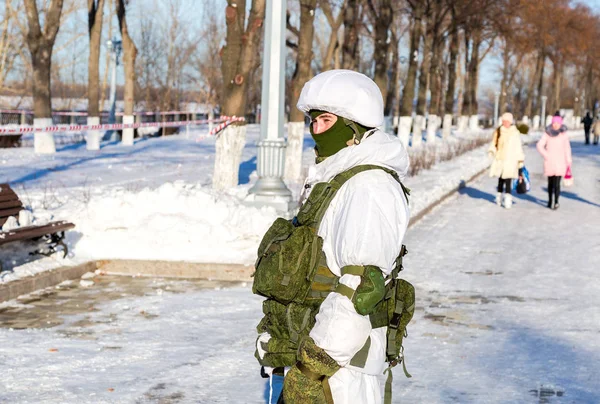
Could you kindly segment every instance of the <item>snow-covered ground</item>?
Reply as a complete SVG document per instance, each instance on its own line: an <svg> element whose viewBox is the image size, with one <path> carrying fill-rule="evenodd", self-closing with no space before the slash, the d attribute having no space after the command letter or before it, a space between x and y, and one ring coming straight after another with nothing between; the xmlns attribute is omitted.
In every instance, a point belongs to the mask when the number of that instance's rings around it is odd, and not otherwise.
<svg viewBox="0 0 600 404"><path fill-rule="evenodd" d="M131 259L237 263L252 264L259 240L278 214L271 208L246 207L241 201L256 180L256 146L259 136L259 125L249 125L239 176L240 186L224 192L212 190L211 184L214 161L215 138L206 137L207 127L193 128L179 135L160 138L143 138L130 148L106 142L100 151L87 151L83 143L59 147L55 155L35 155L32 148L0 149L0 183L9 182L33 214L38 223L59 219L74 222L77 228L66 233L72 254L65 260L56 256L40 259L15 267L13 272L4 272L0 277L0 282L5 282L62 265L72 265L97 259ZM406 185L412 189L411 214L416 215L460 183L486 167L489 163L484 147L467 153L458 158L437 164L406 180ZM440 154L466 137L489 136L489 130L478 134L454 135L443 144L440 138L435 147ZM307 167L314 159L314 143L307 132L305 140L303 163ZM290 188L296 197L302 184L290 183Z"/></svg>
<svg viewBox="0 0 600 404"><path fill-rule="evenodd" d="M405 379L400 369L395 369L394 403L600 403L600 285L598 277L600 250L598 227L600 223L600 147L584 146L580 137L573 140L575 185L564 191L559 211L546 209L546 181L542 174L542 160L532 146L526 148L526 162L532 177L532 192L518 197L511 211L497 207L493 202L496 180L485 175L429 214L407 233L406 277L417 287L417 309L405 342L407 365L413 379ZM63 316L64 324L49 329L0 329L0 402L43 403L128 403L137 402L220 403L262 403L265 385L254 357L255 326L261 315L261 299L251 294L249 285L225 289L173 293L169 284L159 280L156 288L142 296L125 296L96 304L87 312ZM105 290L92 285L88 291L100 294ZM26 305L19 315L28 318ZM417 196L419 188L411 184Z"/></svg>

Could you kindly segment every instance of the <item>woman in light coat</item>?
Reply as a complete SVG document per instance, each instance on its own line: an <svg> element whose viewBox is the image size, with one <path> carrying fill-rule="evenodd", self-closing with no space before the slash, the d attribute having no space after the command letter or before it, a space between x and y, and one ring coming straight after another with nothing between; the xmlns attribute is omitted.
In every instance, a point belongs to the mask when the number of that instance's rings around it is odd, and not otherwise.
<svg viewBox="0 0 600 404"><path fill-rule="evenodd" d="M537 149L544 158L544 175L548 177L548 208L555 209L559 209L560 184L562 176L564 176L568 168L572 163L572 157L569 137L567 134L567 128L562 123L562 119L559 115L552 118L552 124L547 127L544 134L537 144Z"/></svg>
<svg viewBox="0 0 600 404"><path fill-rule="evenodd" d="M513 115L507 112L502 115L502 125L494 133L492 143L489 149L489 154L494 157L490 170L490 177L498 177L498 184L496 198L496 203L500 206L502 203L502 193L505 192L504 199L504 207L510 210L512 203L512 179L517 179L524 164L524 153L522 148L521 135L519 131L513 124Z"/></svg>

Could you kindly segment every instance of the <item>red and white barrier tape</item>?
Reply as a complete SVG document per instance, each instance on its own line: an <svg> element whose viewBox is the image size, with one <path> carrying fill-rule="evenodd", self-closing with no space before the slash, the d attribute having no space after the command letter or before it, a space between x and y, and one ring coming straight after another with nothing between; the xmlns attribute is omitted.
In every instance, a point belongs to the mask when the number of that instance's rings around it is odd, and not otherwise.
<svg viewBox="0 0 600 404"><path fill-rule="evenodd" d="M228 125L237 121L245 121L244 117L232 117L222 116L216 120L200 120L186 121L164 122L135 123L129 124L109 124L87 125L56 125L44 127L22 126L11 128L4 128L0 127L0 134L19 134L39 132L70 132L112 130L131 129L149 127L174 127L181 126L205 124L225 121L217 127L220 127L224 124ZM210 134L214 134L219 133L213 129Z"/></svg>
<svg viewBox="0 0 600 404"><path fill-rule="evenodd" d="M159 111L155 112L149 111L142 111L140 112L134 112L133 115L174 115L187 115L198 114L201 112L177 111ZM86 116L89 114L86 112L70 111L56 111L51 113L52 115L63 116ZM23 113L32 115L34 111L28 110L20 110L4 109L0 109L0 113L13 114L21 114ZM110 112L101 112L100 115L104 116L108 116ZM123 111L114 113L118 116L122 116L124 115Z"/></svg>

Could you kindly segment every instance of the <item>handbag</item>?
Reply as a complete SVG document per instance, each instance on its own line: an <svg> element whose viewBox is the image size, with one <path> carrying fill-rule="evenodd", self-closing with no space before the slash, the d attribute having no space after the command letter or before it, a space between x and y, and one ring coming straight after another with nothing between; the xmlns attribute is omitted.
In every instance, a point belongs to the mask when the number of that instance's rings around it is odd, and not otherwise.
<svg viewBox="0 0 600 404"><path fill-rule="evenodd" d="M568 166L563 181L564 186L565 186L569 187L573 185L574 181L572 174L571 166Z"/></svg>
<svg viewBox="0 0 600 404"><path fill-rule="evenodd" d="M518 194L524 194L529 191L531 186L529 173L525 166L520 170L520 174L519 177L516 182L515 180L514 187L514 188Z"/></svg>

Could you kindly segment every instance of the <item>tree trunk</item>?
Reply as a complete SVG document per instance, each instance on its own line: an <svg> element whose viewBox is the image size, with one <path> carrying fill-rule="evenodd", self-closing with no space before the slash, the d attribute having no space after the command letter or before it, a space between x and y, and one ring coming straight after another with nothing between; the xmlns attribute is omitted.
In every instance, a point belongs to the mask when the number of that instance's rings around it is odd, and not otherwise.
<svg viewBox="0 0 600 404"><path fill-rule="evenodd" d="M34 114L35 118L52 118L51 93L51 54L52 50L45 45L39 45L38 49L34 54L32 51L33 82Z"/></svg>
<svg viewBox="0 0 600 404"><path fill-rule="evenodd" d="M499 113L501 114L507 110L506 103L507 93L507 84L509 72L510 62L510 55L508 47L508 43L505 42L505 48L503 52L503 64L501 84L500 91L498 107L499 109Z"/></svg>
<svg viewBox="0 0 600 404"><path fill-rule="evenodd" d="M102 29L103 16L104 0L88 0L88 29L90 44L90 49L88 63L88 116L93 117L99 115L99 71L100 45Z"/></svg>
<svg viewBox="0 0 600 404"><path fill-rule="evenodd" d="M265 13L265 0L253 0L246 31L244 32L246 0L237 0L237 6L230 5L226 6L226 15L227 31L226 44L222 50L223 96L223 114L229 116L244 116L246 109L248 82L256 61Z"/></svg>
<svg viewBox="0 0 600 404"><path fill-rule="evenodd" d="M336 52L340 45L338 36L340 27L343 21L344 15L345 0L341 5L341 10L336 18L334 18L329 0L320 0L319 4L322 11L325 15L331 28L328 45L322 63L322 71L326 71L332 69L334 66L334 60Z"/></svg>
<svg viewBox="0 0 600 404"><path fill-rule="evenodd" d="M432 57L430 69L430 77L431 97L429 110L431 114L441 115L442 83L443 79L443 75L440 67L443 55L444 48L443 39L439 37L434 39L432 50Z"/></svg>
<svg viewBox="0 0 600 404"><path fill-rule="evenodd" d="M286 152L285 178L294 181L298 181L301 175L304 128L305 117L304 113L296 108L297 103L302 89L304 85L311 77L311 64L313 57L312 46L314 34L314 18L317 0L299 0L300 6L300 30L298 40L296 67L291 86L290 124L288 126L288 141Z"/></svg>
<svg viewBox="0 0 600 404"><path fill-rule="evenodd" d="M137 49L129 34L126 19L126 12L124 0L117 0L117 15L123 43L123 58L125 74L124 103L124 115L132 115L134 111L135 99L135 94L134 94L136 78L135 73L135 61L137 54Z"/></svg>
<svg viewBox="0 0 600 404"><path fill-rule="evenodd" d="M593 93L594 87L594 79L593 62L590 62L588 68L586 79L586 87L587 91L585 91L586 96L584 100L585 104L585 108L592 113L592 116L595 116L595 98ZM587 111L582 111L582 116Z"/></svg>
<svg viewBox="0 0 600 404"><path fill-rule="evenodd" d="M397 97L399 77L399 59L398 42L393 33L392 34L392 39L389 45L389 51L391 54L391 73L392 81L390 84L389 90L385 99L385 107L384 112L385 116L389 116L394 115L396 111L395 105Z"/></svg>
<svg viewBox="0 0 600 404"><path fill-rule="evenodd" d="M421 65L418 82L419 82L416 111L416 115L425 116L427 108L427 93L429 81L429 75L431 63L432 53L433 33L431 27L430 28L431 21L427 21L427 28L424 35L423 58Z"/></svg>
<svg viewBox="0 0 600 404"><path fill-rule="evenodd" d="M450 32L449 56L448 71L448 86L445 99L445 106L444 110L446 114L452 115L454 111L454 101L456 81L456 75L457 59L459 47L459 41L458 30L455 22L452 22L453 26Z"/></svg>
<svg viewBox="0 0 600 404"><path fill-rule="evenodd" d="M100 100L99 65L103 16L104 0L88 0L88 29L90 45L90 51L88 61L88 108L87 125L96 125L100 123L100 109L99 104ZM86 135L86 148L89 150L100 150L100 140L102 136L102 132L98 131L88 131Z"/></svg>
<svg viewBox="0 0 600 404"><path fill-rule="evenodd" d="M467 111L470 116L474 116L478 114L478 108L477 93L478 83L479 61L479 51L481 43L481 36L478 30L473 37L472 46L472 50L468 74L469 80L469 86L468 88L470 101L469 105L470 107Z"/></svg>
<svg viewBox="0 0 600 404"><path fill-rule="evenodd" d="M464 63L465 70L464 71L464 82L462 87L463 93L462 91L463 97L461 111L461 116L466 116L470 115L471 104L470 93L470 80L469 76L470 64L470 60L469 56L472 42L470 34L471 35L469 31L465 30L464 37L465 46Z"/></svg>
<svg viewBox="0 0 600 404"><path fill-rule="evenodd" d="M137 53L137 49L129 34L126 17L125 0L117 0L116 5L116 11L123 44L123 57L125 76L124 99L124 110L123 123L133 123L134 119L133 116L135 101L135 85L136 81L135 64ZM133 145L134 133L134 129L123 129L122 143L125 145Z"/></svg>
<svg viewBox="0 0 600 404"><path fill-rule="evenodd" d="M372 10L375 20L375 38L374 53L375 71L374 80L380 89L384 100L387 98L388 86L388 74L389 61L388 52L389 48L388 39L388 34L393 18L393 12L391 2L391 0L381 0L380 3L379 13L377 15L376 10Z"/></svg>
<svg viewBox="0 0 600 404"><path fill-rule="evenodd" d="M422 19L424 12L424 5L418 2L414 11L414 19L412 24L410 42L410 46L409 63L406 81L402 95L400 106L400 116L411 116L412 114L418 65L419 57L419 48L422 31Z"/></svg>
<svg viewBox="0 0 600 404"><path fill-rule="evenodd" d="M28 31L26 37L32 60L33 78L34 116L38 121L33 123L42 127L52 123L51 84L51 61L53 48L60 25L60 17L62 12L63 0L55 0L51 2L44 16L45 25L42 31L40 24L36 0L24 0L28 26ZM34 135L34 148L36 153L55 153L55 146L52 133L39 132Z"/></svg>
<svg viewBox="0 0 600 404"><path fill-rule="evenodd" d="M258 54L265 13L266 0L253 0L247 25L246 21L246 0L237 0L234 4L233 0L228 0L228 5L225 10L227 27L226 36L226 45L222 48L221 55L222 60L221 69L223 78L222 105L222 115L244 117L247 104L249 83L256 66L256 55ZM217 189L226 189L237 185L239 168L246 135L246 127L244 123L236 125L231 125L222 132L217 139L214 171L213 176L213 187Z"/></svg>
<svg viewBox="0 0 600 404"><path fill-rule="evenodd" d="M298 45L296 67L292 80L292 90L290 118L290 122L304 122L304 113L295 107L299 98L302 89L304 85L311 77L311 65L313 57L312 46L314 34L314 18L317 0L299 0L301 10L300 19L300 34L298 40Z"/></svg>
<svg viewBox="0 0 600 404"><path fill-rule="evenodd" d="M45 23L43 31L40 25L37 6L35 0L24 0L26 10L28 26L28 30L26 38L31 55L34 74L33 84L34 108L34 116L37 118L51 118L52 114L50 82L51 60L54 43L60 26L60 16L62 11L63 1L59 0L52 1L44 19Z"/></svg>
<svg viewBox="0 0 600 404"><path fill-rule="evenodd" d="M344 36L342 62L342 68L352 70L358 70L358 49L359 37L358 33L360 28L360 10L361 0L348 0L348 4L344 10Z"/></svg>
<svg viewBox="0 0 600 404"><path fill-rule="evenodd" d="M333 31L330 33L330 37L326 53L323 59L322 68L323 71L331 70L333 67L333 61L336 49L339 45L338 36L338 30Z"/></svg>
<svg viewBox="0 0 600 404"><path fill-rule="evenodd" d="M561 81L562 77L561 66L560 62L556 62L554 65L553 78L553 96L552 107L551 111L559 110L561 105L560 95L561 93Z"/></svg>
<svg viewBox="0 0 600 404"><path fill-rule="evenodd" d="M525 115L531 118L533 115L533 109L535 85L539 79L539 75L541 74L544 57L542 52L540 52L537 58L535 71L533 76L529 84L527 92L528 97L527 99L527 103L524 115Z"/></svg>
<svg viewBox="0 0 600 404"><path fill-rule="evenodd" d="M538 100L537 105L539 109L540 113L540 122L542 123L541 127L545 127L546 118L545 116L541 116L542 100L542 96L544 96L545 95L543 91L544 78L545 62L545 55L542 55L542 60L541 67L538 84L538 89L537 94ZM548 105L546 105L546 114L548 114Z"/></svg>

